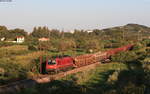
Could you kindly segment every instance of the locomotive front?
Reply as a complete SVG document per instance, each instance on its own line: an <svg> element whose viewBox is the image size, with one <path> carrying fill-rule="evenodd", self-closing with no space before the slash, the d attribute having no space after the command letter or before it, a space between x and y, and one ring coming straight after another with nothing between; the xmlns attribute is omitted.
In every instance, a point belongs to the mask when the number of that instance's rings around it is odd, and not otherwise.
<svg viewBox="0 0 150 94"><path fill-rule="evenodd" d="M46 61L46 72L55 72L57 69L57 61L55 60L50 60L50 59Z"/></svg>

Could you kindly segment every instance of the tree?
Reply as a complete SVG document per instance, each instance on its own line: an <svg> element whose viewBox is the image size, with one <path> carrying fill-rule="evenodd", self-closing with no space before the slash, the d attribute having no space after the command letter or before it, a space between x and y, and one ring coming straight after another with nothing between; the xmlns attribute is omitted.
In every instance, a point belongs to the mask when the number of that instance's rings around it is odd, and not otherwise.
<svg viewBox="0 0 150 94"><path fill-rule="evenodd" d="M52 50L53 46L51 42L49 41L45 42L39 42L38 49L41 50Z"/></svg>
<svg viewBox="0 0 150 94"><path fill-rule="evenodd" d="M6 36L8 32L7 27L3 26L0 26L0 38L5 37L6 37Z"/></svg>
<svg viewBox="0 0 150 94"><path fill-rule="evenodd" d="M17 28L9 31L10 34L13 38L18 36L22 36L26 37L27 36L27 32L26 32L22 29Z"/></svg>
<svg viewBox="0 0 150 94"><path fill-rule="evenodd" d="M0 31L3 30L8 30L6 26L0 26Z"/></svg>
<svg viewBox="0 0 150 94"><path fill-rule="evenodd" d="M91 50L95 52L100 50L101 46L100 48L100 44L98 40L96 39L92 39L85 41L87 42L85 48L86 48L86 52L87 51Z"/></svg>
<svg viewBox="0 0 150 94"><path fill-rule="evenodd" d="M33 32L30 34L34 37L39 38L45 37L48 38L49 36L49 34L50 30L46 27L37 27L39 28L34 27Z"/></svg>
<svg viewBox="0 0 150 94"><path fill-rule="evenodd" d="M50 37L56 39L60 39L62 37L60 31L56 29L52 29L50 32Z"/></svg>
<svg viewBox="0 0 150 94"><path fill-rule="evenodd" d="M3 28L5 29L1 29L0 32L0 37L5 37L7 39L11 40L15 40L17 36L22 36L26 37L27 35L27 31L26 33L23 29L15 28L17 29L7 30L7 28Z"/></svg>
<svg viewBox="0 0 150 94"><path fill-rule="evenodd" d="M75 50L76 46L76 44L74 40L70 39L61 39L61 41L59 43L58 49L61 53L62 52L69 50Z"/></svg>

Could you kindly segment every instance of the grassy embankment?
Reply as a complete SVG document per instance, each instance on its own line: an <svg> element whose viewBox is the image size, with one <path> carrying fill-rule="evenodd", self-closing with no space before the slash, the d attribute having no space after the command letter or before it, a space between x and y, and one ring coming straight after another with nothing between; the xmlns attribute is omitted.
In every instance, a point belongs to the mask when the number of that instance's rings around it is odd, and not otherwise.
<svg viewBox="0 0 150 94"><path fill-rule="evenodd" d="M9 82L9 81L13 81L19 78L20 79L30 78L31 77L35 75L35 73L38 73L39 65L39 57L42 56L51 56L49 57L61 55L63 54L59 52L37 51L32 51L28 50L28 47L24 45L12 45L14 46L2 47L0 49L0 84L10 83ZM75 55L86 54L83 52L67 51L68 52L63 52L64 55L74 56ZM33 71L35 72L32 72Z"/></svg>
<svg viewBox="0 0 150 94"><path fill-rule="evenodd" d="M4 84L19 78L22 79L27 78L28 74L29 71L30 73L30 68L32 64L36 62L34 60L36 59L44 53L45 52L39 51L35 52L31 51L29 51L27 46L19 45L13 45L15 46L4 47L0 48L0 71L1 69L0 74L0 84Z"/></svg>
<svg viewBox="0 0 150 94"><path fill-rule="evenodd" d="M91 94L99 93L105 91L104 88L105 90L108 86L108 84L110 81L114 81L117 80L117 76L118 74L113 75L115 76L109 76L115 73L115 71L123 70L127 70L127 66L125 64L113 63L108 63L110 64L100 65L98 66L94 69L85 71L85 72L76 73L71 75L69 75L59 80L51 82L51 83L44 84L40 84L34 87L35 88L25 89L21 92L18 94L49 94L47 93L54 94L80 94L84 93Z"/></svg>

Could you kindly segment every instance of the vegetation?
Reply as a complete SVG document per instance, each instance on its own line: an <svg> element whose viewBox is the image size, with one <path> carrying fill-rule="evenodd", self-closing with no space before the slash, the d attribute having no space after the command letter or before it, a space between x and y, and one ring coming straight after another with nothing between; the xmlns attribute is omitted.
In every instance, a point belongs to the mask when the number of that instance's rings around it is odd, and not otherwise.
<svg viewBox="0 0 150 94"><path fill-rule="evenodd" d="M130 62L137 59L138 57L135 52L122 52L120 53L115 55L111 57L111 60L114 61L125 63Z"/></svg>
<svg viewBox="0 0 150 94"><path fill-rule="evenodd" d="M29 89L25 89L22 91L17 93L20 94L42 94L40 93L49 94L47 93L56 94L77 94L75 93L82 94L149 94L150 92L150 72L149 55L146 56L149 56L144 59L141 59L141 58L137 56L140 59L132 59L130 62L125 60L124 63L118 62L115 63L113 62L108 63L108 64L97 66L97 68L92 70L89 70L82 72L70 75L67 76L59 80L54 81L50 83L36 85L35 87ZM130 52L132 56L133 51L129 52L127 53L130 54ZM119 59L122 61L124 60ZM134 54L137 55L139 54Z"/></svg>
<svg viewBox="0 0 150 94"><path fill-rule="evenodd" d="M150 92L150 53L149 55L150 50L149 45L150 47L150 38L149 40L150 32L150 28L145 26L134 24L127 24L127 25L119 27L110 28L101 30L97 29L93 30L93 32L88 32L85 30L74 30L74 33L68 32L60 31L56 29L51 30L46 27L35 27L31 33L32 34L27 34L27 32L22 29L17 29L9 30L4 26L0 26L0 39L5 37L5 40L0 41L0 85L13 81L21 79L30 78L35 75L39 73L39 57L41 56L46 57L44 56L55 57L61 55L65 55L74 56L89 53L94 53L100 51L104 51L110 49L116 48L128 44L133 44L135 45L131 51L126 52L122 52L111 57L111 63L99 66L95 69L67 76L60 80L54 81L50 84L49 83L45 84L40 84L32 88L23 90L18 94L45 94L49 93L56 94L63 94L67 93L76 94L76 93L81 94L138 94L149 94ZM14 41L17 36L25 36L25 42L21 44L12 43L8 41ZM44 42L37 40L44 37L49 39L49 41L44 41Z"/></svg>

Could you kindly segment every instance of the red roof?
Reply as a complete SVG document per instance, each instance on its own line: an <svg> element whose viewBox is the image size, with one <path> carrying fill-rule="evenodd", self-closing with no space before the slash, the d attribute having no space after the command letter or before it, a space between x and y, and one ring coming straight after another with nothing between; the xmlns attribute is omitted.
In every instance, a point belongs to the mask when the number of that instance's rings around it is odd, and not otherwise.
<svg viewBox="0 0 150 94"><path fill-rule="evenodd" d="M25 38L22 36L18 36L15 38Z"/></svg>
<svg viewBox="0 0 150 94"><path fill-rule="evenodd" d="M42 41L48 41L50 39L48 38L40 38L37 40Z"/></svg>

